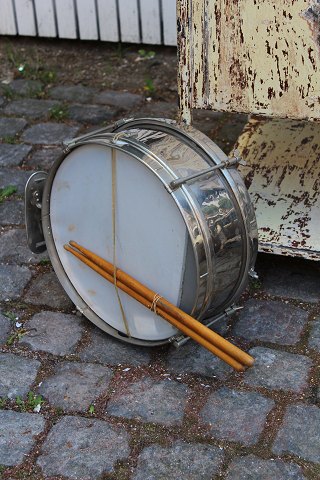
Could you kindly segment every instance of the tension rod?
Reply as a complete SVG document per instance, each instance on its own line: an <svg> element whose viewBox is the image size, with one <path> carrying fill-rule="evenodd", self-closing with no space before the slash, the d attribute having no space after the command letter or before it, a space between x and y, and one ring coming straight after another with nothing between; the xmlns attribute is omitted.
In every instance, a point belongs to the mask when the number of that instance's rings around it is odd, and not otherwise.
<svg viewBox="0 0 320 480"><path fill-rule="evenodd" d="M226 160L214 166L200 172L197 172L188 176L176 179L170 182L170 188L173 190L179 187L189 181L210 173L216 170L224 168L227 168L236 164L240 162L241 159L239 157L235 156L235 157Z"/></svg>

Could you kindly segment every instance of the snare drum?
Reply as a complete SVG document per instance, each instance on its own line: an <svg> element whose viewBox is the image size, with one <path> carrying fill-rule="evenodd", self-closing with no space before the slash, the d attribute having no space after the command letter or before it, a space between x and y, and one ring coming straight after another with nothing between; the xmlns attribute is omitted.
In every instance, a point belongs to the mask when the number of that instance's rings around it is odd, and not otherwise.
<svg viewBox="0 0 320 480"><path fill-rule="evenodd" d="M64 249L64 244L73 240L111 262L115 259L119 268L201 321L222 313L237 300L247 284L248 274L254 265L257 249L257 229L254 211L242 179L226 155L207 137L193 128L178 126L169 120L139 119L122 121L111 128L98 130L69 142L63 155L53 166L45 182L41 209L42 225L45 241L53 266L62 285L79 310L101 329L118 338L140 345L156 345L167 343L177 332L171 325L124 293L118 291L128 328L126 328L115 287L86 266Z"/></svg>

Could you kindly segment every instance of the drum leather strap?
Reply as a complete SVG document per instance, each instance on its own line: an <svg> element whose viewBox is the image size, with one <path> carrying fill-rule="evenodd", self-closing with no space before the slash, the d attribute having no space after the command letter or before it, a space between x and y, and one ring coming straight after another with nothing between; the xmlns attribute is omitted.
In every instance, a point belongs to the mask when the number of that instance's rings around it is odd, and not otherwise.
<svg viewBox="0 0 320 480"><path fill-rule="evenodd" d="M119 293L116 276L117 267L116 266L116 149L111 147L112 155L112 225L113 247L113 263L114 267L113 274L114 284L117 297L126 333L130 338L131 335L128 323L123 307Z"/></svg>

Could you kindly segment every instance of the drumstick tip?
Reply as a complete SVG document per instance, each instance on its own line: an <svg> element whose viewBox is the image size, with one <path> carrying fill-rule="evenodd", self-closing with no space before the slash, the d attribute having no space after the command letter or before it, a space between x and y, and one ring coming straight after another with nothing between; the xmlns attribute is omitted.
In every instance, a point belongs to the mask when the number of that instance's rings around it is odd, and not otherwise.
<svg viewBox="0 0 320 480"><path fill-rule="evenodd" d="M255 362L255 358L254 358L250 356L250 358L248 362L248 367L249 367L253 366Z"/></svg>

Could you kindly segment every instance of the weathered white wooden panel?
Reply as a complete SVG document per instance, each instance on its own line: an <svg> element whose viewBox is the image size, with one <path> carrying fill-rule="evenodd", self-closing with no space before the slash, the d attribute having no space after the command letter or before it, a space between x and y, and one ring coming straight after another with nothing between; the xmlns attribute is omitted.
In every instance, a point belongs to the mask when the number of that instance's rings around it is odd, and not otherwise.
<svg viewBox="0 0 320 480"><path fill-rule="evenodd" d="M35 7L36 13L36 18L38 31L38 35L42 37L55 37L57 33L56 30L54 14L54 9L53 0L34 0Z"/></svg>
<svg viewBox="0 0 320 480"><path fill-rule="evenodd" d="M0 21L0 33L3 35L16 35L17 31L16 30L16 26L14 16L14 12L13 7L12 0L1 0Z"/></svg>
<svg viewBox="0 0 320 480"><path fill-rule="evenodd" d="M79 28L80 39L94 40L98 39L98 29L97 14L95 4L95 0L76 0L77 5L77 9Z"/></svg>
<svg viewBox="0 0 320 480"><path fill-rule="evenodd" d="M120 27L121 33L121 42L140 43L140 36L139 21L137 0L118 0L119 2Z"/></svg>
<svg viewBox="0 0 320 480"><path fill-rule="evenodd" d="M15 6L17 22L18 31L18 35L35 36L37 33L35 21L35 14L32 0L15 0Z"/></svg>
<svg viewBox="0 0 320 480"><path fill-rule="evenodd" d="M177 43L177 23L176 0L162 0L162 7L163 29L163 36L165 45L170 45L175 46Z"/></svg>
<svg viewBox="0 0 320 480"><path fill-rule="evenodd" d="M317 0L237 0L180 0L181 7L180 16L182 23L191 22L188 41L191 45L192 70L189 79L189 85L185 85L184 94L192 97L192 106L199 108L209 106L219 110L255 113L295 118L320 118L320 84L319 80L320 64L319 29L320 5ZM180 68L185 68L184 52L181 51ZM185 10L189 8L189 15L185 15Z"/></svg>
<svg viewBox="0 0 320 480"><path fill-rule="evenodd" d="M239 167L245 181L255 208L259 231L259 247L261 251L287 255L299 256L320 261L320 161L320 126L319 122L297 121L286 119L262 119L262 117L253 117L246 126L238 141L237 147L245 159L247 165Z"/></svg>
<svg viewBox="0 0 320 480"><path fill-rule="evenodd" d="M58 35L61 38L69 38L73 39L77 38L77 30L75 9L73 0L55 0L57 21Z"/></svg>
<svg viewBox="0 0 320 480"><path fill-rule="evenodd" d="M142 39L142 43L153 44L161 44L161 28L160 9L159 0L140 0L140 11L141 21Z"/></svg>
<svg viewBox="0 0 320 480"><path fill-rule="evenodd" d="M118 25L117 13L116 0L98 0L97 3L98 12L98 16L100 35L100 39L104 41L113 41L115 42L120 40L119 36Z"/></svg>

